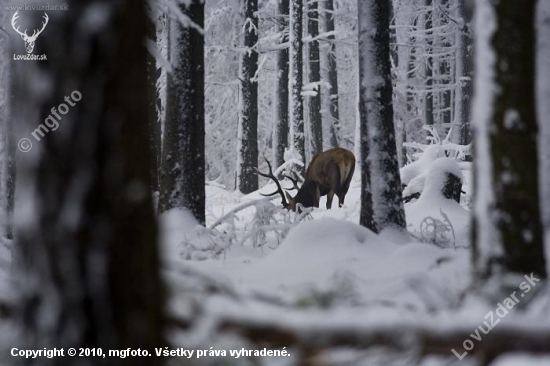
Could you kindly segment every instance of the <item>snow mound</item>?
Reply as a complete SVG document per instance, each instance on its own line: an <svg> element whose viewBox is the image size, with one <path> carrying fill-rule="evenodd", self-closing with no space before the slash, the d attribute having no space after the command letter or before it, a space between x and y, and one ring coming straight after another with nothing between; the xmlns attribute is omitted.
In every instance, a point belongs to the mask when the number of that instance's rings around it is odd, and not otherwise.
<svg viewBox="0 0 550 366"><path fill-rule="evenodd" d="M455 159L447 158L438 158L431 163L430 164L427 170L411 179L403 191L403 197L409 197L423 192L426 185L426 181L428 181L428 195L437 194L441 195L441 192L447 178L446 175L451 174L459 178L460 182L464 185L464 179L461 167Z"/></svg>
<svg viewBox="0 0 550 366"><path fill-rule="evenodd" d="M426 301L417 291L426 292L438 303L442 297L441 293L448 293L448 298L455 298L469 283L468 269L469 257L466 251L443 250L435 246L422 243L397 244L377 235L365 228L348 221L326 218L303 223L292 229L278 248L263 258L247 257L245 261L227 257L227 261L207 260L202 262L188 261L189 265L229 282L242 289L244 293L259 294L266 298L275 298L287 304L349 308L362 304L386 306L390 303L401 309L422 309Z"/></svg>
<svg viewBox="0 0 550 366"><path fill-rule="evenodd" d="M278 249L266 257L250 265L239 280L257 289L289 290L294 293L310 288L325 289L334 285L334 278L347 273L360 273L366 268L373 266L380 260L390 255L398 245L382 239L368 229L347 221L326 218L303 223L292 229Z"/></svg>
<svg viewBox="0 0 550 366"><path fill-rule="evenodd" d="M416 195L420 195L424 188L425 183L426 175L425 173L418 175L412 179L410 181L405 188L404 188L402 193L404 198L411 197L416 197Z"/></svg>
<svg viewBox="0 0 550 366"><path fill-rule="evenodd" d="M452 246L469 246L469 225L470 213L454 200L443 197L442 190L449 174L456 176L463 182L464 180L462 172L457 162L449 158L439 158L432 163L425 177L424 189L419 199L415 202L405 205L406 214L410 231L423 240L445 247Z"/></svg>
<svg viewBox="0 0 550 366"><path fill-rule="evenodd" d="M204 235L204 229L198 222L191 212L184 208L174 208L163 213L159 216L160 238L162 250L162 258L169 261L181 258L184 253L185 243L192 242L193 246L199 249L204 249L209 247L208 237ZM203 251L197 250L198 255ZM192 258L195 259L204 259L202 258Z"/></svg>
<svg viewBox="0 0 550 366"><path fill-rule="evenodd" d="M390 246L394 244L382 241L375 233L359 225L346 221L329 218L324 219L309 221L292 229L277 251L268 257L266 261L271 260L278 261L278 257L288 257L289 254L295 255L316 253L317 258L329 252L331 259L335 253L330 249L336 246L343 256L348 251L356 252L364 245L383 245Z"/></svg>
<svg viewBox="0 0 550 366"><path fill-rule="evenodd" d="M423 197L438 195L442 197L442 191L448 175L449 173L459 178L462 184L464 179L461 168L455 160L448 158L438 158L431 165L425 180L425 189L424 189L420 199Z"/></svg>
<svg viewBox="0 0 550 366"><path fill-rule="evenodd" d="M445 152L441 146L442 145L430 145L426 147L419 159L401 168L400 172L402 184L408 185L411 181L411 180L427 171L434 160L435 160Z"/></svg>

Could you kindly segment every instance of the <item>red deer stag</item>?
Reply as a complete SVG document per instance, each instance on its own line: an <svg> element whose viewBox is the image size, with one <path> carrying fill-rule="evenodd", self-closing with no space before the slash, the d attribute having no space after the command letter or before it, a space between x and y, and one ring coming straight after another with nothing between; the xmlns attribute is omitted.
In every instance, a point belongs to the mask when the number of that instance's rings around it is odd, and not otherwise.
<svg viewBox="0 0 550 366"><path fill-rule="evenodd" d="M277 191L269 194L262 194L265 196L271 196L277 194L281 195L283 205L286 209L295 211L297 203L305 207L319 207L319 201L321 196L327 195L327 201L326 205L327 209L331 209L334 193L339 199L339 207L342 207L346 195L348 191L355 167L355 156L349 151L342 148L334 148L314 156L307 169L305 181L301 187L298 187L297 180L288 176L284 176L292 181L294 185L293 189L297 189L298 193L293 197L287 192L283 192L280 183L273 174L271 164L266 160L269 169L269 173L263 173L256 169L257 174L273 180L277 186ZM285 193L288 201L285 198Z"/></svg>

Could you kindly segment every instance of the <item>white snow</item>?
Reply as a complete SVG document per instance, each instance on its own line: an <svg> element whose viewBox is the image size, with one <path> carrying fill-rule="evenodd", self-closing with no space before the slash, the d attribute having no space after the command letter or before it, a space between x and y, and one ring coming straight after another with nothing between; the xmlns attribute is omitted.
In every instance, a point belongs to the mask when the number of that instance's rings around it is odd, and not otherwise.
<svg viewBox="0 0 550 366"><path fill-rule="evenodd" d="M400 171L402 184L408 185L414 178L419 176L425 173L429 168L432 162L439 157L443 155L444 151L440 145L433 144L426 147L419 159L413 162L402 167Z"/></svg>
<svg viewBox="0 0 550 366"><path fill-rule="evenodd" d="M433 230L439 230L445 241L452 246L469 247L469 231L470 213L458 203L455 200L446 198L441 193L446 177L449 173L458 177L464 182L462 171L457 162L449 158L439 158L432 163L425 177L425 181L422 193L419 199L415 202L410 203L405 206L408 223L408 229L420 237L426 237L431 230L432 226L427 224L431 224L438 223L428 218L439 220L440 224L447 223L447 227L443 226L439 226ZM446 243L435 243L443 245Z"/></svg>
<svg viewBox="0 0 550 366"><path fill-rule="evenodd" d="M459 165L453 159L441 158L434 161L426 175L426 182L422 196L416 203L406 206L409 225L429 215L442 219L439 209L443 211L452 223L457 239L456 248L443 248L411 238L405 240L387 235L379 236L358 225L360 188L358 182L353 182L342 209L313 209L310 219L295 225L281 242L268 235L266 244L260 247L233 243L218 257L205 255L201 260L181 260L177 246L184 242L200 243L208 233L193 238L196 222L185 212L173 212L163 215L163 231L171 234L165 236L164 244L172 255L164 258L172 265L176 262L189 273L200 274L212 286L218 286L225 296L208 295L200 298L204 323L193 342L211 342L209 334L218 318L235 319L247 323L275 324L294 329L362 329L381 328L396 329L418 327L444 333L450 326L469 334L482 324L487 313L497 305L472 296L462 303L463 296L471 284L471 254L467 244L469 212L454 201L443 198L440 193L442 175L449 172L463 178ZM260 198L257 192L245 196L216 187L207 186L208 227L222 215L236 207ZM503 326L546 327L549 321L541 321L541 313L546 305L543 300L531 313L511 312L503 322ZM235 213L236 227L245 227L256 218L254 205ZM190 309L175 301L172 307L179 314ZM166 278L175 286L183 280L171 275ZM425 360L425 365L441 365L432 357ZM331 354L331 359L337 360L344 356L340 353ZM220 225L215 230L225 231L232 226ZM502 362L512 362L515 358L508 356L502 358ZM272 185L260 191L271 191ZM279 205L277 197L273 203Z"/></svg>
<svg viewBox="0 0 550 366"><path fill-rule="evenodd" d="M268 233L265 245L254 248L248 242L244 245L234 244L224 250L222 257L194 255L203 261L183 260L186 265L232 284L245 293L274 297L287 304L305 303L312 304L328 302L345 307L369 304L387 304L404 309L422 309L458 301L457 295L469 285L469 251L464 249L450 250L387 233L381 237L358 225L360 204L360 183L353 181L343 208L324 209L325 197L321 199L320 208L312 211L310 219L295 226L282 241ZM161 216L166 260L179 261L189 258L189 242L198 251L208 252L210 243L208 233L197 231L197 223L184 211L172 211ZM448 214L458 235L467 232L468 213L455 202L436 197L420 199L416 209L412 208L411 223L430 215L439 216L439 207ZM244 196L207 185L208 205L207 228L218 218L241 204L262 198L257 192ZM247 234L254 226L256 207L250 206L234 214L234 226L221 225L214 230L225 231L235 230L237 236ZM460 174L455 162L443 159L435 165L441 170ZM261 192L271 192L275 187L271 185L260 189ZM428 180L428 196L432 185L438 185ZM272 202L280 207L277 195ZM290 183L282 182L283 187L290 187Z"/></svg>

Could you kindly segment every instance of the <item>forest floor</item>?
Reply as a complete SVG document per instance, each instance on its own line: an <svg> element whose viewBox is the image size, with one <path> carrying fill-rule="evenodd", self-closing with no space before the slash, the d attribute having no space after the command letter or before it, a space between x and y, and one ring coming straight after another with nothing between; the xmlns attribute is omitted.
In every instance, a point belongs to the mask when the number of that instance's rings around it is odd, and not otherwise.
<svg viewBox="0 0 550 366"><path fill-rule="evenodd" d="M216 324L228 319L247 324L269 324L287 329L313 329L321 335L324 329L368 329L389 327L398 332L403 327L411 326L443 333L458 326L467 334L474 333L490 311L497 306L473 296L465 296L471 288L471 252L469 246L469 207L471 200L471 176L466 168L461 204L430 195L406 204L408 234L390 231L377 235L359 226L360 196L359 176L355 178L342 208L338 208L336 197L331 210L326 210L324 197L318 207L304 217L282 211L278 195L268 204L258 192L243 195L215 186L207 186L207 228L225 216L225 221L212 229L199 228L189 215L181 211L173 211L161 216L164 256L167 263L181 269L184 276L201 276L212 284L209 291L203 286L199 291L210 292L210 296L199 296L203 316L213 331ZM363 352L340 350L324 354L326 364L404 365L417 364L416 355L379 352L375 349ZM550 313L550 306L546 300L545 310L508 316L505 322L510 326L541 326L541 313ZM494 365L550 365L550 358L537 358L514 355L500 358ZM419 365L476 365L455 357L449 348L449 356L426 357ZM241 347L234 341L216 341L202 328L202 341L219 348ZM185 315L181 302L177 300L172 303L173 313ZM176 288L181 282L181 277L173 273L166 277ZM256 200L261 202L230 214L234 209ZM268 185L258 191L264 193L275 191L275 185ZM353 363L368 354L369 363ZM293 361L278 363L274 361L273 365L292 365ZM286 236L281 227L292 227ZM292 186L287 181L283 186Z"/></svg>
<svg viewBox="0 0 550 366"><path fill-rule="evenodd" d="M301 215L287 212L280 207L280 197L270 201L259 194L273 191L275 187L270 184L249 195L244 195L213 185L207 185L207 228L199 225L185 210L174 210L160 215L163 271L171 295L170 311L177 319L193 318L196 323L182 338L175 336L171 339L174 347L228 349L254 348L238 337L215 336L217 324L229 320L241 324L262 324L296 330L309 329L320 334L327 329L391 329L397 332L404 327L415 327L443 333L458 326L467 334L476 331L496 305L465 294L471 289L470 249L467 244L469 232L470 177L466 170L461 204L429 194L405 205L409 233L390 231L377 235L359 225L360 187L358 176L353 181L344 206L339 209L336 197L331 210L326 210L324 197L319 208ZM324 355L327 365L455 365L476 365L466 360L460 361L449 351L448 355L428 357L419 363L415 352L381 352L376 348L360 352L341 347ZM518 311L504 320L508 326L529 327L548 327L548 316L550 305L548 300L532 312ZM550 365L550 358L536 358L531 356L511 355L500 359L493 365ZM0 295L9 294L8 283L10 255L5 242L0 247ZM261 365L291 365L299 363L296 349L289 348L290 358L273 357ZM7 347L13 334L9 324L5 322L0 328L0 348ZM232 364L247 365L256 363L241 359ZM219 364L215 357L198 364ZM366 364L355 360L368 359ZM196 316L197 303L201 310Z"/></svg>

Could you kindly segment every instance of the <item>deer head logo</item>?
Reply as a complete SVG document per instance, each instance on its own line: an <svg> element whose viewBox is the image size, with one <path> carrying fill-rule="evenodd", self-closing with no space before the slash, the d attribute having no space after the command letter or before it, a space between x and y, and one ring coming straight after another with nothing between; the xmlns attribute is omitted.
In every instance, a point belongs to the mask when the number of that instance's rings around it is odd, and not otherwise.
<svg viewBox="0 0 550 366"><path fill-rule="evenodd" d="M34 30L32 35L30 36L27 35L27 29L23 32L19 31L19 26L16 27L16 21L19 17L18 12L13 15L11 24L14 30L19 34L20 34L25 43L26 53L32 53L34 48L35 42L37 38L42 32L45 28L48 23L49 19L48 15L45 12L43 17L45 21L42 24L42 29L38 31L39 30Z"/></svg>

